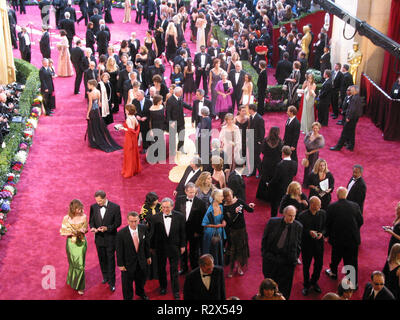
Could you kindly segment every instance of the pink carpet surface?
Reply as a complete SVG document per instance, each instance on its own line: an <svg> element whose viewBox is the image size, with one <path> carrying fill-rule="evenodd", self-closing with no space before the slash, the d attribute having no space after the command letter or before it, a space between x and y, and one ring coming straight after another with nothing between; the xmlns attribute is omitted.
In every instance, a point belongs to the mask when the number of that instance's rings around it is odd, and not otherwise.
<svg viewBox="0 0 400 320"><path fill-rule="evenodd" d="M17 186L18 192L14 199L8 219L9 231L0 242L0 299L52 299L69 300L100 299L111 300L122 299L120 273L117 269L116 291L112 294L106 285L101 284L102 278L97 257L93 234L87 234L88 248L86 259L86 288L84 296L80 296L66 284L68 265L65 249L67 240L59 235L62 218L67 214L69 202L76 197L83 202L88 216L90 206L94 201L94 192L99 189L105 189L109 199L121 206L123 222L122 227L126 225L126 212L133 210L139 211L147 192L154 191L162 198L171 195L177 185L168 179L168 172L175 164L149 165L142 156L142 173L127 180L121 177L123 151L108 154L88 147L84 139L87 124L85 119L87 106L83 93L83 83L80 95L73 95L74 77L55 79L57 106L53 117L41 117L33 141L29 156ZM364 177L368 187L364 213L364 224L361 229L362 242L359 252L359 273L360 289L353 296L354 300L361 298L364 286L373 270L381 270L385 262L389 237L380 226L392 224L395 214L394 208L399 199L400 187L397 181L399 174L398 152L400 143L384 141L380 130L367 118L363 117L358 122L355 151L330 152L329 147L336 144L342 128L330 120L329 126L320 130L326 140L326 146L319 155L327 160L329 168L335 178L335 188L347 185L354 164L364 165ZM265 225L270 217L270 206L254 198L258 180L254 177L246 178L247 200L256 204L255 212L246 216L250 248L250 260L244 276L235 275L232 279L226 278L227 296L236 296L242 299L250 299L257 291L262 280L261 239ZM114 9L112 13L115 24L111 24L112 43L128 38L132 31L136 31L139 39L143 41L148 22L122 24L123 9ZM302 297L302 266L298 265L295 272L291 299L319 300L325 292L336 291L339 280L335 282L322 273L319 283L323 291L320 295L313 293L306 297ZM34 6L27 8L27 15L18 15L18 25L27 25L30 21L38 31L41 25L39 10ZM279 126L283 135L286 113L268 113L264 116L267 132L273 126ZM158 296L159 281L153 280L146 283L146 293L153 300L173 299L169 283L167 296ZM41 56L38 45L41 33L33 33L32 63L38 68L41 64ZM49 288L46 284L50 269L55 271L55 289ZM324 269L328 267L330 260L331 246L325 243ZM123 133L115 132L110 125L111 133L119 143L123 144ZM84 37L86 29L83 22L76 26L78 36ZM305 150L301 134L298 150L299 160L303 157ZM55 48L51 53L57 67L58 54ZM115 123L123 123L122 111L115 118ZM296 180L302 182L303 174L301 166ZM194 44L188 41L193 54L195 50ZM52 47L59 40L52 36ZM19 50L14 50L15 57L20 58ZM50 25L54 25L54 17L52 13ZM166 74L170 74L170 67L166 66ZM275 82L270 71L270 83ZM182 289L185 277L180 277ZM132 12L132 22L136 13ZM185 38L189 40L188 30Z"/></svg>

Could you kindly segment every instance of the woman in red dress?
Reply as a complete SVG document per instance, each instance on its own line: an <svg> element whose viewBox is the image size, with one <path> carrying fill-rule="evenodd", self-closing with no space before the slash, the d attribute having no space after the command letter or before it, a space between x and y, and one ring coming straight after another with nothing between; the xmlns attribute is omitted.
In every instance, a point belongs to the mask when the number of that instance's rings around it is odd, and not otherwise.
<svg viewBox="0 0 400 320"><path fill-rule="evenodd" d="M129 104L125 106L126 116L126 120L123 126L123 130L125 130L124 153L123 165L122 172L123 177L126 178L132 177L141 171L141 167L140 162L138 146L138 137L140 130L140 126L135 116L136 112L136 108L133 104Z"/></svg>

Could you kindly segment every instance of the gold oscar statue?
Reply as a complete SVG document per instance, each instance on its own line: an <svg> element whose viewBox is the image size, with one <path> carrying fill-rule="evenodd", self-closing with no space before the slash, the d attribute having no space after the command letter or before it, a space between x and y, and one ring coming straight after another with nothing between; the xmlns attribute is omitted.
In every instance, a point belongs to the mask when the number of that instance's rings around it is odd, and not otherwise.
<svg viewBox="0 0 400 320"><path fill-rule="evenodd" d="M309 48L312 38L310 31L310 29L308 26L304 26L303 28L303 32L304 36L302 37L301 44L302 51L306 53L306 59L308 59L309 55Z"/></svg>
<svg viewBox="0 0 400 320"><path fill-rule="evenodd" d="M359 44L355 41L353 45L353 50L348 51L348 56L347 60L350 66L350 70L349 71L353 78L353 83L356 83L358 67L361 64L363 55L359 49Z"/></svg>

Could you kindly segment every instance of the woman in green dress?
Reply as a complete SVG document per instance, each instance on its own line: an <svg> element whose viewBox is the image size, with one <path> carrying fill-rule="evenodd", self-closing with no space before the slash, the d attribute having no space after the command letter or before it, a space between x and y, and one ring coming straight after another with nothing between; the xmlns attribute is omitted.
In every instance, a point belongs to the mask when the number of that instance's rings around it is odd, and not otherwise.
<svg viewBox="0 0 400 320"><path fill-rule="evenodd" d="M85 283L85 260L87 248L87 243L85 235L88 231L88 224L86 215L84 213L83 205L79 200L75 199L70 202L68 215L64 216L61 229L60 234L67 237L66 248L67 256L69 264L69 268L67 278L67 284L71 286L75 290L77 290L80 295L84 295Z"/></svg>

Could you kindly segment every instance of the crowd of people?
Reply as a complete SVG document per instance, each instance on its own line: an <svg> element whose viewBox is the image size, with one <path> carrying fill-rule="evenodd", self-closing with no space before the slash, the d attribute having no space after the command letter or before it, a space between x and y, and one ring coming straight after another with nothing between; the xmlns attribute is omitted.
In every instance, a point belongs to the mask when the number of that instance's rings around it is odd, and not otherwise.
<svg viewBox="0 0 400 320"><path fill-rule="evenodd" d="M74 94L79 94L82 79L88 104L87 114L89 146L107 152L124 149L122 176L128 178L141 172L140 153L145 154L148 162L157 163L167 160L165 131L169 132L169 143L176 143L175 133L179 134L177 150L186 155L184 109L191 110L191 122L196 131L196 155L188 166L171 198L158 199L156 192L149 192L141 211L127 213L127 227L121 229L121 213L118 205L108 200L104 191L97 191L88 222L81 201L73 200L62 224L61 234L67 237L67 254L70 265L66 283L83 295L85 287L86 232L93 232L104 283L108 284L111 291L115 291L115 255L120 272L124 299L132 299L135 294L131 283L135 282L136 295L145 300L149 299L144 290L146 280L158 280L161 296L167 293L167 259L169 263L171 288L175 299L180 299L179 275L187 274L183 292L184 299L226 299L223 266L229 266L228 278L245 275L249 254L248 237L244 212L254 212L255 203L246 203L246 175L259 178L256 197L271 204L271 215L262 237L262 271L265 279L253 299L261 300L290 299L294 269L301 263L303 267L303 295L308 295L311 290L322 293L318 283L323 265L324 239L328 239L332 247L331 264L325 272L331 279L337 279L339 261L354 268L356 277L346 285L342 281L337 294L347 300L358 287L357 268L366 186L361 165L354 165L352 177L346 186L336 189L338 201L331 203L335 180L326 160L319 158L319 150L325 147L325 140L320 131L329 122L329 105L333 107L332 119L337 119L341 109L343 130L339 142L330 150L339 150L344 146L354 151L356 123L362 114L363 102L349 72L349 65L336 63L331 71L327 31L322 28L314 45L311 25L305 26L300 34L294 21L290 31L281 27L278 43L272 43L272 27L278 22L287 20L310 9L312 1L211 1L192 1L188 12L182 1L135 1L136 24L146 18L149 29L141 42L132 31L130 39L120 39L119 53L110 43L111 31L106 23L113 23L110 1L81 0L79 4L82 16L78 19L68 3L61 0L52 4L56 9L56 22L61 38L56 48L60 51L56 73L52 65L48 26L44 24L40 46L44 64L40 71L41 89L47 116L55 109L53 77L75 76ZM267 135L263 118L265 97L268 80L267 69L271 62L274 45L279 47L279 60L275 78L287 88L287 118L283 140L278 127L271 127ZM399 298L399 205L394 225L385 227L385 231L392 234L391 246L383 273L375 272L366 288L365 299L377 298L385 282L395 298ZM120 111L121 105L126 121L114 128L125 132L124 147L119 146L111 136L107 126L114 122L113 116ZM301 131L305 134L304 141L306 152L300 164L305 167L303 183L295 181L299 164L297 149ZM30 62L30 37L23 27L18 38L22 58ZM226 47L210 37L212 24L218 24L229 36ZM251 76L243 70L241 61L249 61L259 73L256 98ZM74 25L84 19L87 27L84 49L81 40L73 41L75 34ZM310 63L323 74L324 82L318 94L313 73L306 73ZM191 42L196 43L196 52L191 53L184 35L190 23ZM131 1L126 0L123 23L131 23ZM217 138L211 136L212 120L221 120ZM170 81L166 81L165 64L171 65ZM313 258L314 264L313 275L309 269ZM248 128L254 133L250 137L245 133ZM319 109L315 115L316 100ZM139 134L143 143L139 147Z"/></svg>

